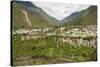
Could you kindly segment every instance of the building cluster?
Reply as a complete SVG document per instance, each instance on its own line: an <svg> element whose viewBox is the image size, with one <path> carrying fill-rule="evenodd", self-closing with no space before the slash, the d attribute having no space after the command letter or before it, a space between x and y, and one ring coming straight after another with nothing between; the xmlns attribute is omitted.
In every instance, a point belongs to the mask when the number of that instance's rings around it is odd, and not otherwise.
<svg viewBox="0 0 100 67"><path fill-rule="evenodd" d="M97 39L96 41L97 34L97 30L96 25L93 25L89 26L74 26L66 27L68 26L58 27L52 27L38 28L34 28L29 30L23 29L21 29L14 31L13 32L14 35L17 34L21 35L21 39L24 40L36 39L40 38L43 39L41 38L46 38L50 36L55 37L57 37L58 40L64 42L69 42L71 44L76 46L77 45L78 46L83 45L87 46L96 47L96 43Z"/></svg>

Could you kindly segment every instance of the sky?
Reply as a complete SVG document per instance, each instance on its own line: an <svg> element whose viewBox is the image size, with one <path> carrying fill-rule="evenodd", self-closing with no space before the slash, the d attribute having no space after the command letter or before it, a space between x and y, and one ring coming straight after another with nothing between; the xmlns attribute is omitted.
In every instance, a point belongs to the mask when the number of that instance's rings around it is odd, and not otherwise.
<svg viewBox="0 0 100 67"><path fill-rule="evenodd" d="M48 14L53 17L59 20L61 20L73 13L75 12L79 12L80 11L88 8L90 6L88 5L84 5L70 4L62 3L48 2L31 2L34 4L38 7L39 7Z"/></svg>

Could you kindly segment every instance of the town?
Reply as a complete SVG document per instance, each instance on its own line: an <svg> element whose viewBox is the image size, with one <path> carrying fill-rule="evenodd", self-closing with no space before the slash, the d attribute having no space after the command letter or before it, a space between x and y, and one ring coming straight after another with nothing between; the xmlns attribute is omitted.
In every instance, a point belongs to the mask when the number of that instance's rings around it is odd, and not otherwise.
<svg viewBox="0 0 100 67"><path fill-rule="evenodd" d="M84 46L97 48L96 47L97 41L97 26L95 25L91 25L89 26L55 26L43 27L41 28L35 27L31 29L25 29L23 28L16 30L13 31L13 35L17 35L15 34L22 35L20 37L22 41L25 40L29 40L33 39L34 40L38 39L42 39L50 37L54 38L56 43L57 47L59 46L58 43L59 42L63 42L68 43L75 47L78 47L82 45Z"/></svg>

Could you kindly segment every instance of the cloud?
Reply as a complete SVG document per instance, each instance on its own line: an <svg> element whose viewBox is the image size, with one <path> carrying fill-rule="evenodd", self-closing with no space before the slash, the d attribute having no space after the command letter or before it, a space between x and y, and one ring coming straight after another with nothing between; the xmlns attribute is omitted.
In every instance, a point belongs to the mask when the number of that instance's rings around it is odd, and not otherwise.
<svg viewBox="0 0 100 67"><path fill-rule="evenodd" d="M73 13L76 12L78 12L85 9L89 7L89 5L80 5L72 4L60 3L56 3L52 2L54 3L48 2L31 2L33 3L37 6L44 10L46 13L55 18L59 20L61 20Z"/></svg>

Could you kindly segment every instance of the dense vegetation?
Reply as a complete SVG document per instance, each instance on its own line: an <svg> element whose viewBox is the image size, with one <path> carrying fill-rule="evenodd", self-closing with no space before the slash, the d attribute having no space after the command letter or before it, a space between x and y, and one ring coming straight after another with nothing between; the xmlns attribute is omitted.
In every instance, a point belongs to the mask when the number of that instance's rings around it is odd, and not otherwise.
<svg viewBox="0 0 100 67"><path fill-rule="evenodd" d="M59 42L58 45L59 45L57 48L57 45L53 37L51 37L43 39L30 40L26 40L22 41L20 37L20 35L13 35L13 40L12 42L13 46L12 44L13 48L13 57L14 65L20 65L35 64L44 64L57 63L61 63L74 62L78 62L82 61L80 62L89 61L96 61L97 57L96 59L96 48L92 48L83 46L76 48L78 47L74 47L72 46L68 43ZM21 59L22 57L26 57L26 59ZM20 58L19 60L16 58ZM26 61L28 62L25 62Z"/></svg>

